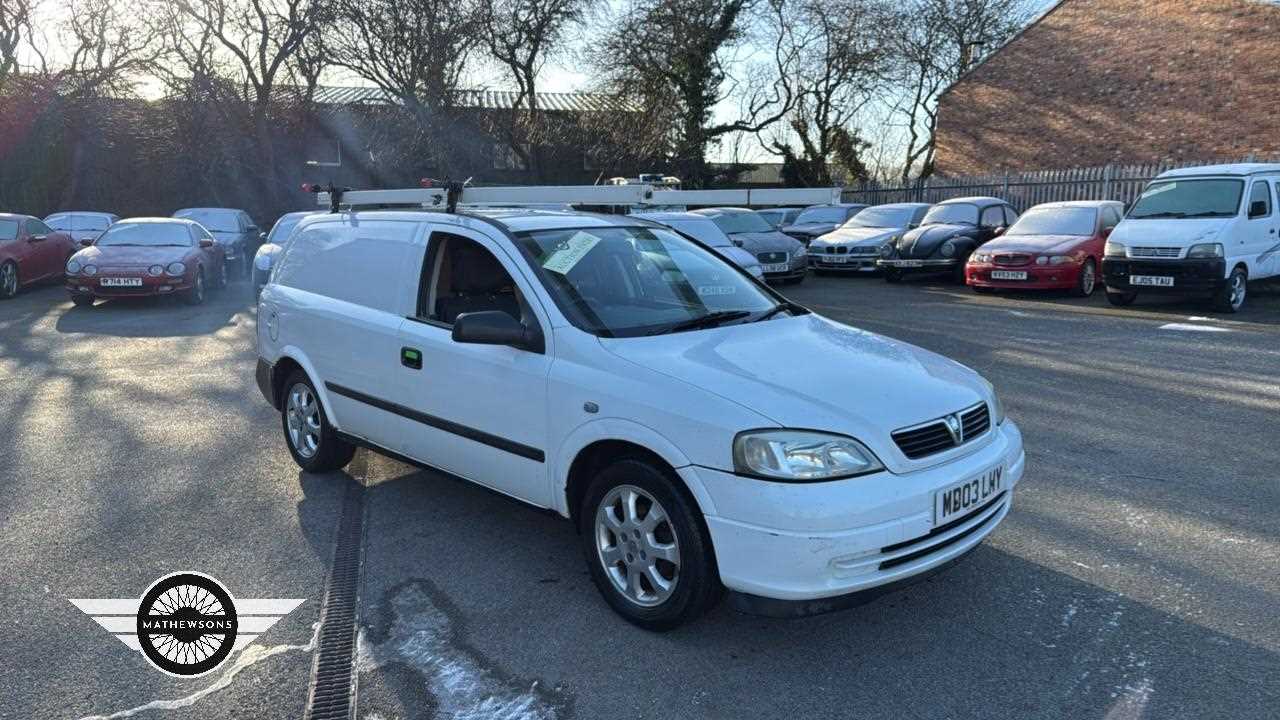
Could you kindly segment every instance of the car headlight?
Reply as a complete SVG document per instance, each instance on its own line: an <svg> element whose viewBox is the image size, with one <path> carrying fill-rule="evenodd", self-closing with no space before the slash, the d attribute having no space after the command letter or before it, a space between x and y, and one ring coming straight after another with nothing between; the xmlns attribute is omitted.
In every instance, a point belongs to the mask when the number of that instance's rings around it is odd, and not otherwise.
<svg viewBox="0 0 1280 720"><path fill-rule="evenodd" d="M257 269L264 271L269 271L271 267L272 259L270 255L266 254L256 256L255 261L255 265Z"/></svg>
<svg viewBox="0 0 1280 720"><path fill-rule="evenodd" d="M896 247L896 241L892 241L882 246L880 254L884 258L890 258L894 254Z"/></svg>
<svg viewBox="0 0 1280 720"><path fill-rule="evenodd" d="M172 276L180 276L185 274L186 270L185 264L181 262L174 262L167 265L166 272Z"/></svg>
<svg viewBox="0 0 1280 720"><path fill-rule="evenodd" d="M948 239L940 246L940 254L944 257L949 258L954 256L956 249L955 243Z"/></svg>
<svg viewBox="0 0 1280 720"><path fill-rule="evenodd" d="M1059 255L1054 255L1049 257L1048 261L1050 265L1054 265L1054 266L1066 264L1073 262L1073 258L1069 256Z"/></svg>
<svg viewBox="0 0 1280 720"><path fill-rule="evenodd" d="M748 268L748 272L754 277L759 278L763 278L763 271L761 265L754 265Z"/></svg>
<svg viewBox="0 0 1280 720"><path fill-rule="evenodd" d="M793 252L793 257L799 258L807 256L807 249L803 244Z"/></svg>
<svg viewBox="0 0 1280 720"><path fill-rule="evenodd" d="M66 273L73 275L80 273L82 266L80 262L73 260L69 260L66 266Z"/></svg>
<svg viewBox="0 0 1280 720"><path fill-rule="evenodd" d="M1224 256L1224 246L1220 243L1201 243L1191 246L1188 250L1186 257L1189 259L1196 258L1220 258Z"/></svg>
<svg viewBox="0 0 1280 720"><path fill-rule="evenodd" d="M96 275L98 271L97 266L91 265L85 265L82 269L83 274L90 276Z"/></svg>
<svg viewBox="0 0 1280 720"><path fill-rule="evenodd" d="M1105 257L1126 257L1126 247L1120 243L1111 241L1107 241L1105 245L1104 254Z"/></svg>
<svg viewBox="0 0 1280 720"><path fill-rule="evenodd" d="M988 253L976 252L970 255L969 262L971 263L984 264L989 262L992 256Z"/></svg>
<svg viewBox="0 0 1280 720"><path fill-rule="evenodd" d="M991 410L993 416L994 424L998 426L1002 424L1006 418L1005 410L997 392L992 384L984 379L984 382L990 393L992 405Z"/></svg>
<svg viewBox="0 0 1280 720"><path fill-rule="evenodd" d="M871 451L858 441L846 436L811 431L776 429L743 432L735 437L733 448L735 472L774 480L799 482L829 480L880 471L884 467Z"/></svg>
<svg viewBox="0 0 1280 720"><path fill-rule="evenodd" d="M152 276L160 276L164 271L164 267L160 265L153 265L148 268L148 274Z"/></svg>

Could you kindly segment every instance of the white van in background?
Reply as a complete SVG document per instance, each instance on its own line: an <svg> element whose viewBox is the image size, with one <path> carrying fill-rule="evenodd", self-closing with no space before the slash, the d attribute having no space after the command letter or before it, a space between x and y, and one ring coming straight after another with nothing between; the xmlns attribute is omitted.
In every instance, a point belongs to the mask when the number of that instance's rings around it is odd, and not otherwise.
<svg viewBox="0 0 1280 720"><path fill-rule="evenodd" d="M1237 164L1186 168L1167 171L1151 182L1107 240L1103 268L1108 300L1114 305L1130 305L1140 293L1152 292L1209 295L1216 310L1233 313L1241 309L1246 299L1248 282L1280 275L1280 210L1277 206L1277 191L1280 187L1280 164Z"/></svg>

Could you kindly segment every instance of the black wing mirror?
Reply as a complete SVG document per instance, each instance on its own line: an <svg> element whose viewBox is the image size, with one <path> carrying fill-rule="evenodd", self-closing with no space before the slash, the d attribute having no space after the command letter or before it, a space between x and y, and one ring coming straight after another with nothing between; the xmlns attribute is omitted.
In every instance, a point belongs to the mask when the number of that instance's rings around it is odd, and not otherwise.
<svg viewBox="0 0 1280 720"><path fill-rule="evenodd" d="M455 342L473 344L505 345L539 353L544 352L545 347L540 329L527 327L506 312L498 311L482 311L459 314L455 320L452 331L452 338Z"/></svg>
<svg viewBox="0 0 1280 720"><path fill-rule="evenodd" d="M79 244L84 247L88 247L92 246L94 242L94 238L86 237L80 240Z"/></svg>
<svg viewBox="0 0 1280 720"><path fill-rule="evenodd" d="M210 248L215 247L216 243L213 239L209 238L201 238L199 241L199 246L202 248Z"/></svg>

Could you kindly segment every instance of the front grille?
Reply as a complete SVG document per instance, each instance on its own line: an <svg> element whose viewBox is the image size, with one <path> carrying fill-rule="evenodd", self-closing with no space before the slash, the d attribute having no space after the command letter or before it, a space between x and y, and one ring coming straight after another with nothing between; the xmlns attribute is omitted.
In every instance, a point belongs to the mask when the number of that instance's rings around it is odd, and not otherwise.
<svg viewBox="0 0 1280 720"><path fill-rule="evenodd" d="M881 548L881 554L889 554L920 544L920 549L881 562L877 568L882 571L903 565L937 552L957 543L987 526L1000 513L1000 506L1005 502L1006 490L982 507L934 529L925 535L903 542ZM930 543L930 540L953 530L982 516L985 512L987 516L964 530L942 540Z"/></svg>
<svg viewBox="0 0 1280 720"><path fill-rule="evenodd" d="M844 246L829 246L825 248L825 254L845 254L849 252L848 248Z"/></svg>
<svg viewBox="0 0 1280 720"><path fill-rule="evenodd" d="M1178 258L1181 253L1181 248L1175 247L1130 247L1128 256L1138 258Z"/></svg>
<svg viewBox="0 0 1280 720"><path fill-rule="evenodd" d="M905 456L911 459L918 459L954 448L982 435L990 429L990 410L984 402L958 413L917 426L899 430L892 433L893 439ZM954 423L955 429L953 434L950 423Z"/></svg>
<svg viewBox="0 0 1280 720"><path fill-rule="evenodd" d="M788 262L788 253L784 252L766 252L757 254L758 262L769 264L776 264Z"/></svg>
<svg viewBox="0 0 1280 720"><path fill-rule="evenodd" d="M849 251L853 254L866 255L877 255L881 252L879 248L872 246L856 246Z"/></svg>
<svg viewBox="0 0 1280 720"><path fill-rule="evenodd" d="M996 265L1009 266L1017 266L1029 264L1031 260L1031 255L1024 253L1011 253L1007 254L996 254L993 259Z"/></svg>

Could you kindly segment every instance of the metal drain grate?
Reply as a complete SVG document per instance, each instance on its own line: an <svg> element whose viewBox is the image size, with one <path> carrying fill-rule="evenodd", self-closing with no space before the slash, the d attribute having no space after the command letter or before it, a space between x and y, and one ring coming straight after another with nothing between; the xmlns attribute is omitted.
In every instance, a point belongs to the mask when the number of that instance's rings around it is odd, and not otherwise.
<svg viewBox="0 0 1280 720"><path fill-rule="evenodd" d="M364 499L363 477L367 451L361 450L348 470L353 479L345 494L337 532L333 564L326 586L320 620L321 624L305 716L306 720L349 720L354 709L354 658L356 639L356 620L361 563Z"/></svg>

